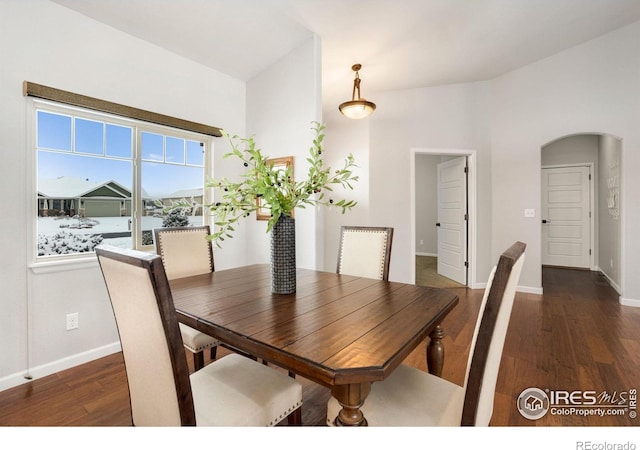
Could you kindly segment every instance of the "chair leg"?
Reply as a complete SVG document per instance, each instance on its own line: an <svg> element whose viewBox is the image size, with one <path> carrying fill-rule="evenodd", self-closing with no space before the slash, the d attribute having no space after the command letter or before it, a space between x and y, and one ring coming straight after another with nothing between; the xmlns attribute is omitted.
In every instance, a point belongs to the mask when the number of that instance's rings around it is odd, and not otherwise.
<svg viewBox="0 0 640 450"><path fill-rule="evenodd" d="M204 356L203 351L198 352L193 354L194 370L197 371L203 368L204 366Z"/></svg>
<svg viewBox="0 0 640 450"><path fill-rule="evenodd" d="M297 426L301 426L302 424L302 407L299 407L288 416L288 424L290 425Z"/></svg>
<svg viewBox="0 0 640 450"><path fill-rule="evenodd" d="M211 347L210 351L210 355L211 361L214 361L216 359L217 353L217 346L213 346L215 347Z"/></svg>

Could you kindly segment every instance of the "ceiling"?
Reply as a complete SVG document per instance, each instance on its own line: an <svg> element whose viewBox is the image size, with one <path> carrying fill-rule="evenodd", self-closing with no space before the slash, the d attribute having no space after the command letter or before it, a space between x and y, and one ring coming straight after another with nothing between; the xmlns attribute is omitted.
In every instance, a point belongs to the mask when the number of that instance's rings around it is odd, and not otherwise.
<svg viewBox="0 0 640 450"><path fill-rule="evenodd" d="M91 0L50 0L108 25L239 79L249 80L315 34L320 35L322 48L323 102L331 104L350 98L353 76L351 65L361 62L362 96L368 97L367 92L401 89L486 80L539 60L633 22L640 20L640 0Z"/></svg>

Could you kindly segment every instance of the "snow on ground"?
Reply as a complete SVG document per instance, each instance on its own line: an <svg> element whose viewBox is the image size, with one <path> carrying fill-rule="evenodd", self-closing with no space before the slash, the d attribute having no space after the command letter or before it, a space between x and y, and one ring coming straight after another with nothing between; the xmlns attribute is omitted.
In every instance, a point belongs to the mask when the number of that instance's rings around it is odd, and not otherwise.
<svg viewBox="0 0 640 450"><path fill-rule="evenodd" d="M45 255L60 254L52 248L65 247L76 250L71 253L86 251L93 251L92 247L87 250L80 250L85 247L84 243L85 239L91 243L91 235L106 233L121 233L130 231L129 217L110 217L88 218L93 225L89 228L79 228L82 221L68 217L38 217L38 235L41 249ZM157 227L162 227L163 217L146 216L142 217L143 230L151 231ZM132 241L130 236L104 239L102 243L116 246L122 248L132 248ZM202 216L189 217L190 225L202 225ZM74 235L85 235L83 236L69 236ZM62 253L69 253L68 250Z"/></svg>
<svg viewBox="0 0 640 450"><path fill-rule="evenodd" d="M100 233L125 232L130 231L130 227L129 223L130 217L110 217L88 218L99 223L90 228L85 229L67 228L71 226L78 226L81 221L67 216L62 218L54 217L38 217L38 234L52 235L61 230L66 230L75 233L89 234L94 233ZM156 227L162 227L163 217L146 216L142 217L144 230L151 230ZM202 217L198 216L190 219L196 219L196 221L201 221Z"/></svg>

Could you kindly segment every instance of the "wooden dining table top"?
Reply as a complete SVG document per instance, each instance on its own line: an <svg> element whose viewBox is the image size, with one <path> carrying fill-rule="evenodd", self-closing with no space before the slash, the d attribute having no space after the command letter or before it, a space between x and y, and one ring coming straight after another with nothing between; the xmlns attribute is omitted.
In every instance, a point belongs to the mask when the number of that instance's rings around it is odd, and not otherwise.
<svg viewBox="0 0 640 450"><path fill-rule="evenodd" d="M175 306L180 322L217 338L233 347L277 365L327 387L375 382L385 379L439 324L458 302L458 296L447 290L297 268L297 290L295 294L281 295L271 293L270 265L262 264L217 271L207 274L172 280L170 284Z"/></svg>

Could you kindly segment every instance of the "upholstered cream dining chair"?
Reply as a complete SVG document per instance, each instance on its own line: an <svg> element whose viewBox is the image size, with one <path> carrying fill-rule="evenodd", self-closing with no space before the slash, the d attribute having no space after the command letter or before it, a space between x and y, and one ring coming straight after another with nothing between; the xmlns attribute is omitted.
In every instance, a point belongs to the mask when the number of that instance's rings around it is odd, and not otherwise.
<svg viewBox="0 0 640 450"><path fill-rule="evenodd" d="M370 392L361 409L369 426L488 426L493 412L493 405L498 372L517 285L524 261L526 244L517 241L501 255L497 265L492 271L484 294L471 344L471 348L463 387L415 368L402 364L392 372L388 379L372 384ZM333 426L341 407L337 400L331 396L327 410L327 424Z"/></svg>
<svg viewBox="0 0 640 450"><path fill-rule="evenodd" d="M337 269L337 273L383 280L388 280L391 251L393 236L393 228L383 227L342 226L340 236Z"/></svg>
<svg viewBox="0 0 640 450"><path fill-rule="evenodd" d="M206 239L210 232L210 226L181 227L166 227L154 229L154 237L157 254L161 256L167 276L169 280L212 272L214 268L214 263L211 242ZM192 353L195 370L201 369L204 365L204 351L210 349L210 360L215 360L220 341L180 322L180 329L184 345Z"/></svg>
<svg viewBox="0 0 640 450"><path fill-rule="evenodd" d="M240 355L232 354L220 358L190 375L183 348L177 316L164 266L159 256L132 250L125 250L102 244L95 249L105 281L115 316L121 343L129 389L133 424L137 426L170 426L189 425L212 426L273 426L289 416L289 423L301 424L302 385L282 373Z"/></svg>

